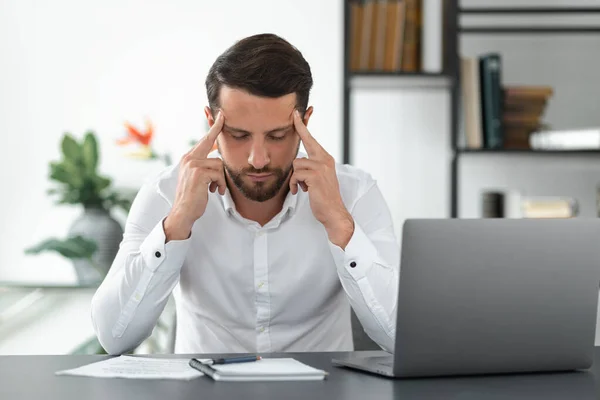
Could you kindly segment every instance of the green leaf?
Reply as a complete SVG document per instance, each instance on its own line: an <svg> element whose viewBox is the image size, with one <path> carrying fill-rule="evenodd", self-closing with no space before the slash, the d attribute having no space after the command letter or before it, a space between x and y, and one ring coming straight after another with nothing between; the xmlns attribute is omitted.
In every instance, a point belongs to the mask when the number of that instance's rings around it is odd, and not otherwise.
<svg viewBox="0 0 600 400"><path fill-rule="evenodd" d="M65 257L71 259L90 259L98 248L95 242L78 235L64 240L53 238L48 239L35 246L29 248L25 250L25 253L31 255L39 254L45 252L56 252Z"/></svg>
<svg viewBox="0 0 600 400"><path fill-rule="evenodd" d="M78 188L82 186L83 182L83 178L76 168L69 163L62 163L50 162L50 178L67 185L72 188Z"/></svg>
<svg viewBox="0 0 600 400"><path fill-rule="evenodd" d="M77 164L77 163L81 158L81 148L77 141L68 133L64 135L61 146L64 158L70 160L73 164Z"/></svg>
<svg viewBox="0 0 600 400"><path fill-rule="evenodd" d="M100 192L105 189L109 187L112 182L113 181L109 178L100 176L95 176L93 179L97 192Z"/></svg>
<svg viewBox="0 0 600 400"><path fill-rule="evenodd" d="M71 176L68 172L65 167L62 163L50 162L50 178L62 183L69 184L71 180Z"/></svg>
<svg viewBox="0 0 600 400"><path fill-rule="evenodd" d="M58 204L78 204L82 203L82 201L81 192L77 190L69 190L64 192L63 191L62 198Z"/></svg>
<svg viewBox="0 0 600 400"><path fill-rule="evenodd" d="M82 148L82 154L83 162L88 174L94 174L98 165L98 161L99 157L98 152L98 146L96 138L93 132L89 130L85 136Z"/></svg>

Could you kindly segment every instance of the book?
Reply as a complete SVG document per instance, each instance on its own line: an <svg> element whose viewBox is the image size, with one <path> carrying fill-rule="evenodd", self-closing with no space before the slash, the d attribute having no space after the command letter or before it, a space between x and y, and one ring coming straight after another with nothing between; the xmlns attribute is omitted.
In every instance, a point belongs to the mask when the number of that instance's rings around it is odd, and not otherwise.
<svg viewBox="0 0 600 400"><path fill-rule="evenodd" d="M543 131L538 131L531 134L530 139L531 148L543 150L573 150L600 149L600 128L591 128L589 129L565 130Z"/></svg>
<svg viewBox="0 0 600 400"><path fill-rule="evenodd" d="M196 359L190 360L190 366L198 370L217 381L298 381L323 380L328 374L327 372L307 365L299 361L292 358L264 358L255 362L227 364L213 365L208 365Z"/></svg>
<svg viewBox="0 0 600 400"><path fill-rule="evenodd" d="M484 54L479 58L481 93L482 115L482 121L484 136L484 143L486 148L499 148L503 147L503 127L502 120L503 102L502 85L501 56L497 53Z"/></svg>
<svg viewBox="0 0 600 400"><path fill-rule="evenodd" d="M360 50L359 55L358 70L362 70L365 71L369 69L369 65L372 49L371 45L372 41L372 33L374 30L373 22L377 15L376 4L375 0L365 0L362 6L362 22L360 25L361 32L360 33Z"/></svg>
<svg viewBox="0 0 600 400"><path fill-rule="evenodd" d="M388 1L386 0L377 0L375 10L373 24L373 30L371 34L371 48L369 62L369 70L378 71L383 70L384 64L386 32L387 23Z"/></svg>
<svg viewBox="0 0 600 400"><path fill-rule="evenodd" d="M442 53L444 48L443 43L443 29L444 25L443 16L443 0L422 0L422 34L421 44L422 48L421 53L421 67L422 71L430 73L441 73L443 69Z"/></svg>
<svg viewBox="0 0 600 400"><path fill-rule="evenodd" d="M521 209L523 214L523 218L572 218L578 215L578 202L573 198L549 197L543 197L529 197L524 199L521 204Z"/></svg>
<svg viewBox="0 0 600 400"><path fill-rule="evenodd" d="M524 195L517 190L505 189L490 189L482 192L481 197L481 213L483 218L527 218L531 219L538 218L573 218L577 216L579 212L579 204L576 198L564 196L528 196Z"/></svg>
<svg viewBox="0 0 600 400"><path fill-rule="evenodd" d="M464 128L467 148L483 148L482 114L481 109L481 102L480 79L477 59L465 57L461 59L461 90L462 106L464 122Z"/></svg>
<svg viewBox="0 0 600 400"><path fill-rule="evenodd" d="M417 72L421 70L422 22L422 0L405 0L405 13L404 38L402 60L402 72Z"/></svg>
<svg viewBox="0 0 600 400"><path fill-rule="evenodd" d="M384 71L391 72L398 71L401 69L402 59L405 13L405 4L403 0L392 0L387 7L387 15L385 41L384 62L383 67Z"/></svg>
<svg viewBox="0 0 600 400"><path fill-rule="evenodd" d="M405 50L406 0L347 0L349 9L349 26L347 31L349 43L349 69L353 72L365 71L396 72L403 70L403 60ZM407 0L411 1L422 1L420 0Z"/></svg>
<svg viewBox="0 0 600 400"><path fill-rule="evenodd" d="M506 99L517 98L525 98L529 101L537 99L546 100L553 95L554 92L553 87L547 86L507 86L504 88Z"/></svg>
<svg viewBox="0 0 600 400"><path fill-rule="evenodd" d="M356 71L360 69L361 58L362 26L364 9L361 0L354 0L350 2L350 68L352 71Z"/></svg>

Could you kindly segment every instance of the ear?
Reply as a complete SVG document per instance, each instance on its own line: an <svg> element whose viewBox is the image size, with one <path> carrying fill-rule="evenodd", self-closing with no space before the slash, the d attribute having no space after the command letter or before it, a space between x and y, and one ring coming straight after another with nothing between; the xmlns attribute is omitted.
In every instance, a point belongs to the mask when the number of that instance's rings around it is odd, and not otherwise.
<svg viewBox="0 0 600 400"><path fill-rule="evenodd" d="M310 118L313 112L313 107L311 106L309 106L305 112L303 120L305 126L307 126Z"/></svg>
<svg viewBox="0 0 600 400"><path fill-rule="evenodd" d="M209 128L213 126L214 122L215 122L213 117L212 114L211 108L207 106L205 106L204 110L205 114L209 127Z"/></svg>

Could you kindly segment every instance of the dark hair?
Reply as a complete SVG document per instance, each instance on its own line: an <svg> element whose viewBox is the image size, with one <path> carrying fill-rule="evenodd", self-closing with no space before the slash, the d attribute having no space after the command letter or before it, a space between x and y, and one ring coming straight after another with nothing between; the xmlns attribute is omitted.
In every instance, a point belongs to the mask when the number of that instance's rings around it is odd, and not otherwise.
<svg viewBox="0 0 600 400"><path fill-rule="evenodd" d="M223 85L243 90L253 95L264 97L275 98L296 92L296 106L303 115L308 105L309 95L313 82L310 67L299 50L284 39L274 34L259 34L247 37L235 43L217 58L210 69L205 82L209 104L214 113L219 107L219 98L220 90Z"/></svg>

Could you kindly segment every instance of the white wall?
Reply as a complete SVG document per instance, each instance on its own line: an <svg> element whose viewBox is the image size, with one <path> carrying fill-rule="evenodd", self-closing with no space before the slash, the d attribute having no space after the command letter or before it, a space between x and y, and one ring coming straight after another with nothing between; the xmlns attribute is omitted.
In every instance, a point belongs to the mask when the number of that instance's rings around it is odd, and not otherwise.
<svg viewBox="0 0 600 400"><path fill-rule="evenodd" d="M311 132L334 157L340 159L342 147L342 2L310 0L303 1L261 0L191 1L107 0L103 2L2 0L0 5L0 147L3 151L0 161L1 192L0 197L0 281L13 280L69 282L76 279L69 263L56 255L24 256L23 249L50 236L63 236L80 211L77 207L54 206L45 193L48 186L48 162L59 157L59 141L65 130L80 136L88 129L96 129L101 143L102 159L101 170L115 179L117 186L139 187L143 178L163 167L160 163L140 162L124 158L113 142L124 134L123 121L141 124L149 116L156 125L156 151L169 151L176 160L186 149L190 140L203 136L205 127L203 108L206 104L204 79L214 59L238 39L255 33L272 32L281 35L301 50L310 64L315 82L310 102L315 109L310 126ZM29 317L33 324L21 320L20 327L0 332L0 354L53 354L67 352L89 338L92 333L89 315L89 297L76 293L53 303L54 312L45 311ZM44 340L31 341L44 331Z"/></svg>
<svg viewBox="0 0 600 400"><path fill-rule="evenodd" d="M400 243L403 220L409 218L443 218L449 216L450 170L450 97L448 89L443 87L431 88L365 88L354 89L351 98L351 159L353 164L370 172L377 181L391 211L397 238Z"/></svg>
<svg viewBox="0 0 600 400"><path fill-rule="evenodd" d="M148 115L156 125L156 147L158 151L170 151L175 159L185 151L190 140L204 134L205 76L215 58L238 39L258 32L274 32L284 37L301 50L311 66L315 83L311 101L315 108L310 127L315 136L335 158L341 158L342 60L342 2L314 0L300 2L275 0L184 1L110 0L100 2L12 0L2 0L0 5L0 147L4 150L0 161L0 176L3 186L0 204L0 280L74 280L74 275L68 263L53 254L33 257L23 255L24 248L51 235L63 236L80 210L69 207L55 207L46 195L48 162L59 157L59 139L65 130L81 136L86 129L96 129L102 144L102 170L114 178L118 185L138 186L142 177L162 167L158 164L142 163L123 158L113 141L123 134L123 122L127 120L141 124Z"/></svg>

